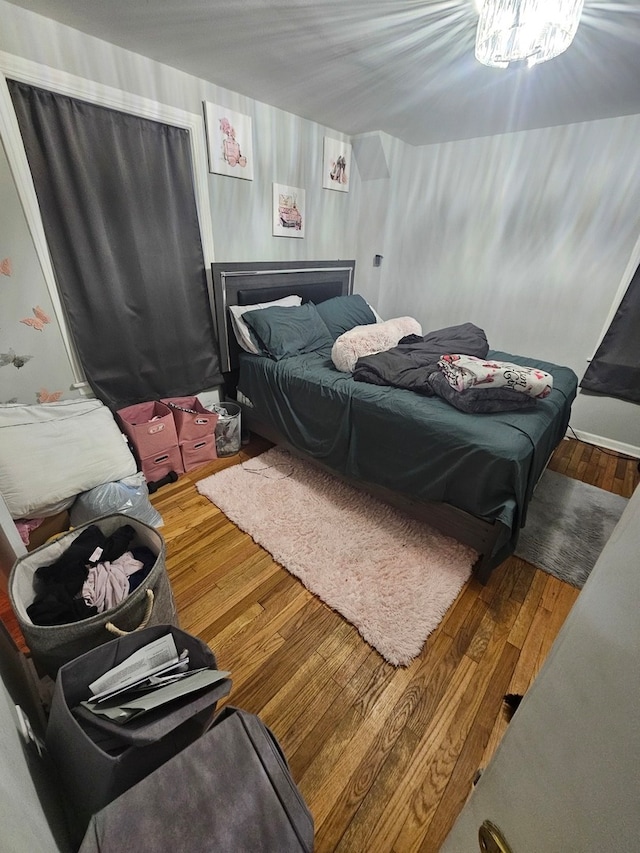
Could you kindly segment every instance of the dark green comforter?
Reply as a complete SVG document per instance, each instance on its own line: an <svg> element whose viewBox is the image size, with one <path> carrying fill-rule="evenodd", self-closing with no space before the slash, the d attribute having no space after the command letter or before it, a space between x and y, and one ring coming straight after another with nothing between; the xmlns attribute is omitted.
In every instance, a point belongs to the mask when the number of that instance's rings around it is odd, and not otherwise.
<svg viewBox="0 0 640 853"><path fill-rule="evenodd" d="M423 500L443 501L484 519L501 521L508 530L499 545L505 556L514 549L532 491L548 459L565 433L577 387L577 377L570 368L490 349L490 358L538 367L554 375L554 390L532 410L477 415L463 413L438 397L424 397L411 391L359 382L334 368L328 350L278 361L242 353L238 388L252 403L257 417L277 430L291 445L326 464L336 472Z"/></svg>

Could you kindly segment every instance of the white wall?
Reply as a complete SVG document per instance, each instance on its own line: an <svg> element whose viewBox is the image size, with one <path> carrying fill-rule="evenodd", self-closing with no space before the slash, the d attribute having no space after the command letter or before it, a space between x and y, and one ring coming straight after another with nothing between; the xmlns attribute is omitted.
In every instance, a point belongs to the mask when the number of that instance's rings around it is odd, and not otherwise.
<svg viewBox="0 0 640 853"><path fill-rule="evenodd" d="M35 743L26 740L20 730L16 706L21 707L38 739L43 740L45 723L41 697L38 693L37 677L33 664L20 653L4 625L0 625L0 765L0 825L2 829L0 848L5 853L71 853L72 849L65 823L62 804L53 769L45 753L39 754Z"/></svg>
<svg viewBox="0 0 640 853"><path fill-rule="evenodd" d="M78 392L72 389L74 376L67 356L43 275L21 206L2 143L0 142L0 260L9 259L10 274L0 275L0 351L7 354L11 351L27 360L18 368L15 361L0 368L0 403L15 401L33 404L46 401L52 395L59 395L60 399L78 397ZM41 307L50 321L40 329L21 322L34 316L34 307Z"/></svg>
<svg viewBox="0 0 640 853"><path fill-rule="evenodd" d="M391 179L362 182L360 205L363 210L378 209L386 203L385 223L376 241L383 256L378 310L385 316L415 315L427 330L469 320L485 329L491 347L568 365L581 377L596 346L640 233L640 150L637 145L640 115L418 148L396 143L385 147ZM573 410L572 428L640 452L640 422L635 404L580 393ZM361 234L357 258L362 272L370 262L371 247Z"/></svg>

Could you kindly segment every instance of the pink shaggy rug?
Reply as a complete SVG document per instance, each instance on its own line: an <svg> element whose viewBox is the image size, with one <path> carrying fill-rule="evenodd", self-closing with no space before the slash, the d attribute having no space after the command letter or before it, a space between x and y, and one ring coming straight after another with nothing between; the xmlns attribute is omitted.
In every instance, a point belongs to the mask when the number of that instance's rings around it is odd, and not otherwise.
<svg viewBox="0 0 640 853"><path fill-rule="evenodd" d="M222 471L197 483L198 491L221 509L239 527L248 534L312 592L356 627L364 639L392 665L406 665L420 652L429 634L435 629L468 578L478 554L471 549L452 540L362 492L351 487L276 446L257 457Z"/></svg>

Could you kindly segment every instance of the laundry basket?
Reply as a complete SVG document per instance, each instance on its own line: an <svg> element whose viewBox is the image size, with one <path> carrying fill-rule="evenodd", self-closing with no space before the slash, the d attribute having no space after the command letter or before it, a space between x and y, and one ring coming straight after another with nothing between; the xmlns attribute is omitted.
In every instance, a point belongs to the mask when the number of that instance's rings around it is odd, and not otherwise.
<svg viewBox="0 0 640 853"><path fill-rule="evenodd" d="M217 457L225 457L238 453L241 447L241 409L239 404L227 401L215 405L215 410L218 415L218 420L215 429L215 438Z"/></svg>
<svg viewBox="0 0 640 853"><path fill-rule="evenodd" d="M60 666L95 647L123 634L135 631L146 626L165 624L179 627L177 612L166 568L164 539L156 529L134 518L120 513L100 518L79 527L17 560L12 569L9 580L9 598L20 628L37 669L54 678ZM155 556L155 562L141 584L116 606L88 618L52 625L35 625L26 611L36 598L38 583L36 569L52 564L64 554L81 533L94 524L103 535L110 536L124 525L130 525L134 531L131 547L146 546Z"/></svg>
<svg viewBox="0 0 640 853"><path fill-rule="evenodd" d="M212 722L218 701L229 693L232 681L225 678L194 692L183 695L166 704L123 725L117 725L77 706L90 696L89 684L148 644L167 634L171 635L178 651L188 651L189 670L217 669L216 657L204 641L173 626L157 625L111 641L87 652L62 666L58 671L46 733L47 750L58 772L70 831L79 844L92 815L201 736ZM189 849L168 843L156 849ZM173 783L179 787L185 781L177 777ZM120 850L138 850L135 845L130 848L125 844ZM161 813L168 805L160 802Z"/></svg>

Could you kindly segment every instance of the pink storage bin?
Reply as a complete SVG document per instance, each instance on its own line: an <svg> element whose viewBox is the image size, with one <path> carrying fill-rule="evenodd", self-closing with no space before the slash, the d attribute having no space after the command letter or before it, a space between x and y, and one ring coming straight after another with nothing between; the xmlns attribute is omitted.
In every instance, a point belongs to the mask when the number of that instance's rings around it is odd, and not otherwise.
<svg viewBox="0 0 640 853"><path fill-rule="evenodd" d="M116 414L122 429L130 439L139 462L145 459L159 455L161 451L165 451L174 446L177 450L178 441L176 427L171 409L164 403L157 401L149 401L140 403L118 410Z"/></svg>
<svg viewBox="0 0 640 853"><path fill-rule="evenodd" d="M215 440L215 436L211 434L199 438L192 441L182 442L180 445L180 450L185 471L190 471L199 467L217 458Z"/></svg>
<svg viewBox="0 0 640 853"><path fill-rule="evenodd" d="M174 471L178 474L184 473L184 468L182 460L182 455L178 444L158 452L153 456L141 459L141 469L148 484L165 477L169 472Z"/></svg>
<svg viewBox="0 0 640 853"><path fill-rule="evenodd" d="M188 441L193 441L202 437L214 434L218 418L217 414L206 409L196 396L186 397L165 398L160 401L168 406L174 418L179 444ZM186 409L191 411L184 411Z"/></svg>

